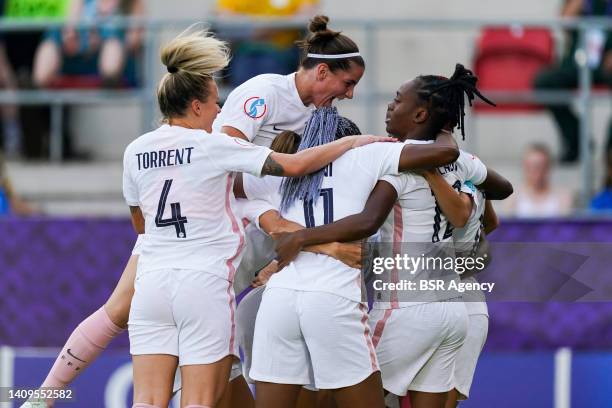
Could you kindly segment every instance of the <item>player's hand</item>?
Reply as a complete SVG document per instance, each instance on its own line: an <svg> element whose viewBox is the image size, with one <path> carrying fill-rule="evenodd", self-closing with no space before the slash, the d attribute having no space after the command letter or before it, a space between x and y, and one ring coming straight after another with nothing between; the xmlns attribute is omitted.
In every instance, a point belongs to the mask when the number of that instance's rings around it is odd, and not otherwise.
<svg viewBox="0 0 612 408"><path fill-rule="evenodd" d="M303 244L300 235L300 231L289 233L272 233L271 236L276 242L275 248L277 253L278 269L281 270L291 262L303 250Z"/></svg>
<svg viewBox="0 0 612 408"><path fill-rule="evenodd" d="M355 148L369 144L377 142L397 142L396 138L386 136L364 135L358 135L354 136L349 136L345 137L351 142L351 148Z"/></svg>
<svg viewBox="0 0 612 408"><path fill-rule="evenodd" d="M261 286L265 285L270 278L273 274L279 271L278 262L275 260L273 260L258 273L256 277L252 280L251 286L255 288Z"/></svg>
<svg viewBox="0 0 612 408"><path fill-rule="evenodd" d="M339 260L347 265L352 268L361 269L362 263L362 244L361 240L356 242L348 243L333 243L333 257Z"/></svg>

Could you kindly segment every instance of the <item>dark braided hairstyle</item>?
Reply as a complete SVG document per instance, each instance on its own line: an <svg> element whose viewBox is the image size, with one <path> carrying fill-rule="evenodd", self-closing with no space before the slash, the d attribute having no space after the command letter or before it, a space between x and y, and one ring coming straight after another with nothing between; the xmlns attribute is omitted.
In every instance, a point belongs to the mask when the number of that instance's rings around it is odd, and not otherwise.
<svg viewBox="0 0 612 408"><path fill-rule="evenodd" d="M495 104L480 93L476 86L478 79L471 70L467 69L461 64L457 63L453 74L450 79L440 76L430 75L420 76L416 78L423 84L416 92L420 99L429 104L431 125L432 126L431 133L435 135L443 128L447 126L454 128L458 126L461 130L462 138L465 139L464 116L465 118L465 99L464 94L466 95L470 106L472 106L472 102L477 96L485 102L495 107Z"/></svg>
<svg viewBox="0 0 612 408"><path fill-rule="evenodd" d="M301 151L309 148L326 144L343 137L361 134L360 130L356 124L350 120L338 114L336 107L322 107L315 110L306 125L298 150ZM282 197L280 209L283 211L291 207L296 200L312 200L315 204L320 196L320 190L324 177L325 169L321 169L308 175L300 177L288 177L283 179L280 188L280 193Z"/></svg>

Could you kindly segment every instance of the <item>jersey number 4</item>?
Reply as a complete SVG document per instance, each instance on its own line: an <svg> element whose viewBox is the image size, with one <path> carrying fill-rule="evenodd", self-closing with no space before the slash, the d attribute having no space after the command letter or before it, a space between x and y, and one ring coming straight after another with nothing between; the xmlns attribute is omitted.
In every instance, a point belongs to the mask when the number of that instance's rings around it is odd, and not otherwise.
<svg viewBox="0 0 612 408"><path fill-rule="evenodd" d="M324 224L328 224L333 222L334 218L333 213L333 188L325 188L320 190L320 194L323 198L324 210ZM311 228L315 227L314 213L313 206L313 200L311 199L304 202L304 215L305 223L307 228Z"/></svg>
<svg viewBox="0 0 612 408"><path fill-rule="evenodd" d="M186 217L182 216L180 203L170 203L172 218L163 219L163 215L167 199L173 180L170 179L165 181L158 205L157 213L155 219L156 227L165 227L174 226L176 231L177 238L186 238L185 224L188 222Z"/></svg>

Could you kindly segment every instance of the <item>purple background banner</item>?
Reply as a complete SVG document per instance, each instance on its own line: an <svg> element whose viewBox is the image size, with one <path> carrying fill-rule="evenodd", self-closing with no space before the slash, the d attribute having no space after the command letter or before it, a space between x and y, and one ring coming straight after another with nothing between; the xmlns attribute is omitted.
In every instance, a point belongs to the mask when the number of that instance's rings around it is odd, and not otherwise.
<svg viewBox="0 0 612 408"><path fill-rule="evenodd" d="M0 344L22 347L59 347L80 321L103 304L110 294L123 270L136 237L127 219L30 219L7 218L0 220ZM523 303L494 302L489 305L491 318L487 350L544 350L567 346L579 349L600 349L612 347L612 302L580 303ZM608 242L612 251L612 220L544 221L507 221L489 238L497 242ZM128 348L127 334L111 343L112 348ZM610 273L610 267L598 273Z"/></svg>

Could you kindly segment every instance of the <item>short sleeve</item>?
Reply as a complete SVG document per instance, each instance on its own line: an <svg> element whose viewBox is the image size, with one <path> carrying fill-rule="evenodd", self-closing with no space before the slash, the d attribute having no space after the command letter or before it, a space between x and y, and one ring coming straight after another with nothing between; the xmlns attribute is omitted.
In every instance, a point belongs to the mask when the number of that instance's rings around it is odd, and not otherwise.
<svg viewBox="0 0 612 408"><path fill-rule="evenodd" d="M264 162L272 152L269 148L255 145L251 143L235 137L231 137L222 133L204 134L201 140L206 154L211 161L224 170L229 172L233 171L247 173L260 177Z"/></svg>
<svg viewBox="0 0 612 408"><path fill-rule="evenodd" d="M128 206L139 206L140 203L137 186L133 179L131 172L130 155L130 149L126 149L124 154L123 167L123 192L124 198Z"/></svg>
<svg viewBox="0 0 612 408"><path fill-rule="evenodd" d="M462 167L464 180L470 180L474 185L478 185L484 182L487 176L487 169L483 162L476 156L470 153L462 151L460 153L460 162Z"/></svg>
<svg viewBox="0 0 612 408"><path fill-rule="evenodd" d="M275 101L271 92L266 88L265 84L256 80L251 80L252 85L246 84L236 89L230 93L222 108L221 112L215 122L214 130L221 131L223 126L229 126L238 129L247 137L249 141L253 141L259 130L263 124L268 122L272 113L271 110Z"/></svg>
<svg viewBox="0 0 612 408"><path fill-rule="evenodd" d="M397 193L398 197L405 191L407 183L407 175L386 175L379 179L386 182L387 182L393 186Z"/></svg>
<svg viewBox="0 0 612 408"><path fill-rule="evenodd" d="M279 189L282 178L270 176L259 178L244 173L243 178L243 189L248 200L261 200L266 201L276 208L280 208L280 196Z"/></svg>
<svg viewBox="0 0 612 408"><path fill-rule="evenodd" d="M461 184L461 192L463 192L472 196L474 196L476 192L476 188L473 183L469 180L468 180Z"/></svg>
<svg viewBox="0 0 612 408"><path fill-rule="evenodd" d="M259 223L259 217L268 211L273 210L277 210L276 206L275 206L267 201L261 200L242 200L242 216L247 219L254 224L257 228L261 230Z"/></svg>

